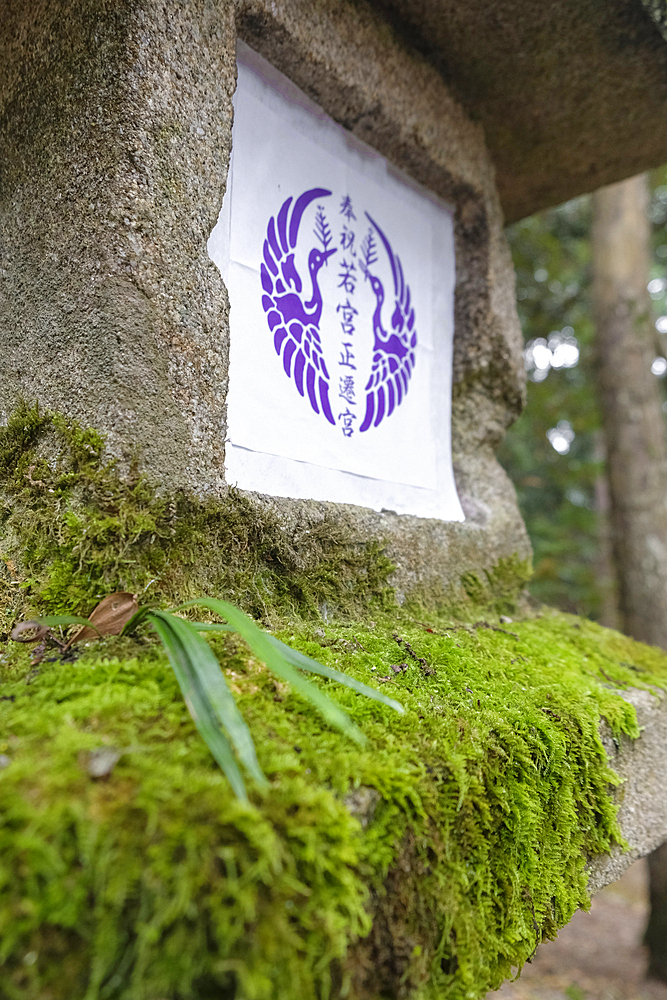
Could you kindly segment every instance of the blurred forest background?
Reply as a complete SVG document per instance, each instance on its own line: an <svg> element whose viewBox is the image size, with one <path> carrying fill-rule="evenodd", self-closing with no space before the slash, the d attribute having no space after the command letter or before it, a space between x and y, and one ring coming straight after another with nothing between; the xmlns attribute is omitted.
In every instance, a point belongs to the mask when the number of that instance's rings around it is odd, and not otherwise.
<svg viewBox="0 0 667 1000"><path fill-rule="evenodd" d="M514 483L534 549L534 575L530 588L537 600L621 629L616 609L616 585L610 549L609 502L605 471L605 450L594 375L595 355L591 286L592 276L591 245L592 197L585 196L521 221L507 230L517 275L517 301L525 342L524 356L528 377L528 402L523 414L506 435L498 457ZM655 329L655 356L651 372L663 385L664 410L667 414L667 167L650 175L651 200L652 260L647 286L653 304Z"/></svg>
<svg viewBox="0 0 667 1000"><path fill-rule="evenodd" d="M637 177L517 223L508 231L517 277L517 301L524 337L524 360L528 378L528 400L524 412L506 437L498 456L513 481L534 549L534 575L530 588L539 601L591 619L667 649L666 567L667 527L665 500L667 457L664 434L667 401L667 167L647 177ZM648 857L649 915L645 940L648 946L648 973L667 985L667 842ZM601 924L593 938L600 956L614 948L615 931L605 938ZM571 965L577 940L576 934L560 961ZM604 403L609 456L607 461L601 399ZM622 977L630 989L630 961ZM632 924L628 910L624 927Z"/></svg>

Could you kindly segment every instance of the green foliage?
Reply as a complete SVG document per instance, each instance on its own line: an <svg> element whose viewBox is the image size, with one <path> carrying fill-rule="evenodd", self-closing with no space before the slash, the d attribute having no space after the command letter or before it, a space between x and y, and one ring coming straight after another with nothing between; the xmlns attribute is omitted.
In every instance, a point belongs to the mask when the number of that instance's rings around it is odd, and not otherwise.
<svg viewBox="0 0 667 1000"><path fill-rule="evenodd" d="M269 637L238 609L223 601L210 599L192 603L202 604L225 618L243 637L255 655L265 663L269 670L291 686L318 710L329 724L343 732L361 746L365 743L363 733L352 724L348 716L316 687L307 680L300 671L294 669L278 648L271 642Z"/></svg>
<svg viewBox="0 0 667 1000"><path fill-rule="evenodd" d="M579 364L571 368L552 369L543 381L529 381L528 405L501 445L499 457L517 488L518 499L534 549L534 576L529 589L540 601L595 618L602 604L597 571L600 526L594 509L596 481L602 472L601 425L593 381L594 349L589 297L590 275L590 199L582 198L518 223L508 231L517 277L517 294L519 314L526 341L549 337L554 331L572 330L580 346ZM569 420L576 435L568 455L557 454L547 438L547 431L561 420Z"/></svg>
<svg viewBox="0 0 667 1000"><path fill-rule="evenodd" d="M233 753L234 748L239 759L259 786L265 787L266 779L257 761L255 746L249 729L220 670L218 662L210 647L191 624L167 612L156 610L146 614L146 621L152 625L162 642L195 725L228 779L235 794L245 800L247 796L244 780Z"/></svg>
<svg viewBox="0 0 667 1000"><path fill-rule="evenodd" d="M277 681L235 633L212 633L210 641L252 734L269 788L250 787L250 803L237 800L192 724L166 656L155 640L117 637L91 641L77 662L46 662L33 671L25 648L12 643L1 655L0 752L11 759L0 775L0 929L3 1000L156 1000L269 1000L391 996L410 990L423 1000L481 997L531 955L538 940L552 936L587 899L585 858L607 849L617 835L610 789L613 780L599 736L600 717L606 718L618 739L638 734L634 711L608 684L666 685L666 656L585 621L552 614L496 630L488 623L430 631L397 612L354 626L301 623L272 637L362 684L382 684L406 706L404 716L343 686L336 698L369 740L362 748L336 734L303 695ZM87 770L88 755L101 747L115 748L122 756L108 777L96 779ZM370 791L378 804L356 820L344 803ZM325 692L331 681L319 677L315 682Z"/></svg>
<svg viewBox="0 0 667 1000"><path fill-rule="evenodd" d="M608 531L605 509L599 500L604 490L604 441L594 376L594 333L590 297L591 263L590 237L591 203L586 196L516 224L508 231L517 277L517 297L520 318L526 343L566 329L576 335L580 350L579 364L572 368L551 369L542 381L529 380L527 407L500 447L499 457L516 486L519 503L534 549L535 573L529 589L540 600L557 607L595 618L601 614L613 585L600 571L601 541ZM650 277L663 283L651 292L656 314L667 314L667 168L653 172L650 212L653 237L653 263ZM561 420L568 420L576 434L568 455L557 455L547 438L547 431ZM667 356L667 340L656 333L656 354Z"/></svg>
<svg viewBox="0 0 667 1000"><path fill-rule="evenodd" d="M37 611L70 612L95 604L105 594L119 590L141 593L163 605L205 593L224 593L259 619L270 613L318 615L325 606L332 613L352 613L370 605L382 606L394 598L386 580L393 567L377 543L352 544L335 521L325 519L317 526L288 534L276 515L231 489L222 499L200 501L184 494L164 496L139 477L120 478L114 463L104 460L104 441L95 430L85 430L59 416L21 404L0 432L0 591L8 623L28 605Z"/></svg>
<svg viewBox="0 0 667 1000"><path fill-rule="evenodd" d="M212 650L198 631L235 631L243 637L252 653L264 662L268 669L288 683L320 712L328 723L362 746L367 742L363 734L343 711L315 686L304 679L300 671L313 672L339 682L402 713L402 706L382 693L306 657L263 631L239 609L222 600L199 598L185 606L202 606L227 619L229 624L191 623L167 611L140 609L124 629L125 634L144 622L152 625L162 642L195 725L228 779L236 795L247 800L246 788L232 749L260 787L266 787L266 779L257 761L255 745L247 725L238 709Z"/></svg>

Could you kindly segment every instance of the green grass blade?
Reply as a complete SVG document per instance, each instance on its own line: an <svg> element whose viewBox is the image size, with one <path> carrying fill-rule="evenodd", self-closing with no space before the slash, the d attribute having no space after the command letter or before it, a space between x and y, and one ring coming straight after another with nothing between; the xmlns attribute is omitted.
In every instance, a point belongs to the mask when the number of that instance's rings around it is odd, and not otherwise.
<svg viewBox="0 0 667 1000"><path fill-rule="evenodd" d="M158 613L163 620L168 620L171 627L176 634L189 657L201 689L236 750L241 761L259 784L266 786L268 783L258 763L254 742L248 726L238 708L215 655L207 643L200 636L190 623L167 612Z"/></svg>
<svg viewBox="0 0 667 1000"><path fill-rule="evenodd" d="M153 611L148 614L147 619L156 631L162 642L177 679L190 714L197 728L217 762L229 780L233 790L239 799L247 800L247 794L242 775L233 754L230 742L218 723L213 707L201 688L191 659L172 624L172 617L158 611Z"/></svg>
<svg viewBox="0 0 667 1000"><path fill-rule="evenodd" d="M235 632L237 631L233 626L220 623L189 622L189 624L197 630L197 632L219 631L230 632Z"/></svg>
<svg viewBox="0 0 667 1000"><path fill-rule="evenodd" d="M285 659L294 666L302 670L320 675L338 682L359 693L390 707L399 713L404 714L405 710L400 703L382 693L347 675L323 664L295 650L275 637L267 634L267 638L276 648L280 650Z"/></svg>
<svg viewBox="0 0 667 1000"><path fill-rule="evenodd" d="M245 640L254 654L265 663L270 670L292 685L295 690L314 705L331 725L339 729L360 745L364 745L367 739L346 713L290 664L271 641L269 636L238 608L224 601L212 598L202 598L187 603L181 607L195 606L205 606L227 620Z"/></svg>
<svg viewBox="0 0 667 1000"><path fill-rule="evenodd" d="M268 784L257 760L254 742L248 726L237 706L233 695L228 686L215 654L190 623L167 612L162 611L158 614L171 625L189 657L203 693L208 699L218 720L225 730L236 750L241 761L259 784Z"/></svg>
<svg viewBox="0 0 667 1000"><path fill-rule="evenodd" d="M46 616L32 619L40 624L50 627L64 625L81 625L90 627L98 631L95 626L89 619L78 616L63 615L59 616Z"/></svg>
<svg viewBox="0 0 667 1000"><path fill-rule="evenodd" d="M133 634L139 626L146 620L153 609L147 605L139 609L129 620L122 629L121 635L125 636Z"/></svg>
<svg viewBox="0 0 667 1000"><path fill-rule="evenodd" d="M405 710L400 703L381 692L341 672L327 666L314 659L303 654L268 633L264 633L269 640L282 654L288 662L302 670L319 675L338 682L357 692L392 708L400 714L404 714ZM222 631L233 632L238 631L232 625L217 623L204 623L194 622L190 623L198 632L215 631Z"/></svg>

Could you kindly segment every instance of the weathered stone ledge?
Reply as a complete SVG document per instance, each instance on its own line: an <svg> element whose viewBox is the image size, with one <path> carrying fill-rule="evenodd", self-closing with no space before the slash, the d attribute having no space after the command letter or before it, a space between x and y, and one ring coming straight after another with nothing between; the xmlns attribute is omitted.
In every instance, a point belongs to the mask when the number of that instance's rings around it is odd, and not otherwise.
<svg viewBox="0 0 667 1000"><path fill-rule="evenodd" d="M634 706L642 735L636 740L613 736L605 724L602 728L603 742L612 766L623 782L614 795L618 805L618 820L620 828L629 845L629 850L623 851L616 845L609 854L595 858L588 863L589 889L593 894L604 886L618 879L626 868L637 859L646 855L667 840L667 701L663 696L658 698L647 691L629 688L619 694Z"/></svg>
<svg viewBox="0 0 667 1000"><path fill-rule="evenodd" d="M160 998L313 1000L322 994L359 1000L481 997L530 957L540 940L548 938L634 857L653 848L666 829L664 800L667 718L665 704L649 692L667 686L667 656L586 621L550 612L522 621L481 620L471 625L418 620L403 611L378 609L348 622L294 621L277 633L293 646L393 695L407 708L403 717L330 683L326 690L349 711L370 740L362 750L329 729L312 709L275 680L233 635L213 640L223 669L251 729L270 788L247 805L236 801L188 716L172 671L155 642L112 639L90 644L77 662L30 667L26 651L13 645L0 652L0 865L0 983L9 1000L156 1000ZM100 749L114 749L119 758L107 775L95 778L87 764ZM607 757L626 783L615 788ZM623 835L633 848L625 857L617 849Z"/></svg>

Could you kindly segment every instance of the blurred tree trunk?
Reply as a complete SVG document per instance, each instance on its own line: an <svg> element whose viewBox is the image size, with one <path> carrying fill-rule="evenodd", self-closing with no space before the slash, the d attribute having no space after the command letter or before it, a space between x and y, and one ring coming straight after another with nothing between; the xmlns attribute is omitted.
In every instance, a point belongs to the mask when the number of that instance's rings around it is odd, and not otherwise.
<svg viewBox="0 0 667 1000"><path fill-rule="evenodd" d="M595 478L594 487L594 504L597 526L597 551L595 566L597 589L600 596L600 604L597 616L599 623L607 628L622 629L618 608L617 587L617 576L613 555L610 516L611 518L611 505L609 483L606 467L606 447L604 437L601 431L597 431L595 435L594 455L596 462L600 463L601 470Z"/></svg>
<svg viewBox="0 0 667 1000"><path fill-rule="evenodd" d="M665 902L667 898L667 842L649 856L649 879L651 914L646 933L645 941L649 949L650 961L648 974L667 982L667 906Z"/></svg>
<svg viewBox="0 0 667 1000"><path fill-rule="evenodd" d="M635 638L667 649L667 462L661 387L651 371L656 339L651 317L647 285L649 270L648 186L644 175L600 190L594 195L593 246L593 296L596 330L597 363L596 370L606 439L611 508L612 545L618 573L619 607L624 631Z"/></svg>
<svg viewBox="0 0 667 1000"><path fill-rule="evenodd" d="M593 196L594 210L592 237L593 261L593 302L595 315L597 359L596 370L607 448L613 552L617 570L619 609L623 631L634 638L667 649L667 458L661 388L651 369L656 343L647 288L650 261L647 178L643 175L600 190ZM651 856L651 912L646 939L650 949L650 974L667 981L667 848L662 847Z"/></svg>

